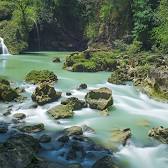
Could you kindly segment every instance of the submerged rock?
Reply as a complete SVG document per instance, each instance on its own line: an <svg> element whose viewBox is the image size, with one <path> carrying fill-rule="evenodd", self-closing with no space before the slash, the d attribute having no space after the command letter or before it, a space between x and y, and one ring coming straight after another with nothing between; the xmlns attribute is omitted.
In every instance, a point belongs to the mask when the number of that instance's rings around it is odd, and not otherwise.
<svg viewBox="0 0 168 168"><path fill-rule="evenodd" d="M55 107L54 107L46 112L48 113L48 114L55 119L60 119L73 117L74 114L71 106L67 105L59 105Z"/></svg>
<svg viewBox="0 0 168 168"><path fill-rule="evenodd" d="M83 132L94 133L96 132L94 129L86 125L83 125L82 128Z"/></svg>
<svg viewBox="0 0 168 168"><path fill-rule="evenodd" d="M121 130L122 129L117 129L112 131L112 133L111 142L114 143L121 144L125 146L127 142L128 139L131 138L131 129L129 128L128 128Z"/></svg>
<svg viewBox="0 0 168 168"><path fill-rule="evenodd" d="M110 113L108 109L106 109L100 112L101 115L106 117L110 115Z"/></svg>
<svg viewBox="0 0 168 168"><path fill-rule="evenodd" d="M83 168L80 164L76 163L72 164L71 164L66 167L68 168Z"/></svg>
<svg viewBox="0 0 168 168"><path fill-rule="evenodd" d="M42 70L36 71L38 70L33 70L27 74L25 79L27 83L28 82L33 84L37 84L45 82L48 83L52 83L57 81L58 80L56 75L52 72L47 70Z"/></svg>
<svg viewBox="0 0 168 168"><path fill-rule="evenodd" d="M118 168L115 164L112 157L110 156L104 156L104 157L100 159L97 161L96 162L92 167L93 168Z"/></svg>
<svg viewBox="0 0 168 168"><path fill-rule="evenodd" d="M20 131L28 133L34 133L39 132L44 130L44 124L40 123L41 124L28 125L20 127L19 128Z"/></svg>
<svg viewBox="0 0 168 168"><path fill-rule="evenodd" d="M112 91L110 89L103 87L105 88L103 88L92 90L88 93L87 94L85 97L86 102L90 105L90 108L101 110L104 110L110 106L113 105Z"/></svg>
<svg viewBox="0 0 168 168"><path fill-rule="evenodd" d="M8 125L5 123L4 122L0 122L0 135L2 133L6 133L8 130Z"/></svg>
<svg viewBox="0 0 168 168"><path fill-rule="evenodd" d="M79 110L83 108L87 107L87 106L86 102L78 99L79 98L73 97L71 97L67 99L62 101L61 104L66 105L68 105L72 107L72 110Z"/></svg>
<svg viewBox="0 0 168 168"><path fill-rule="evenodd" d="M152 137L161 142L161 143L168 144L168 128L165 128L161 126L157 128L153 128L149 131L148 136L151 137Z"/></svg>
<svg viewBox="0 0 168 168"><path fill-rule="evenodd" d="M60 98L62 93L60 92L56 92L54 88L55 87L52 87L49 85L45 83L42 84L37 87L32 95L32 99L34 102L38 102L36 103L40 105L45 105L45 104L53 102L59 99Z"/></svg>
<svg viewBox="0 0 168 168"><path fill-rule="evenodd" d="M44 133L41 137L40 135L39 142L42 143L47 143L51 141L51 137L49 135L45 134Z"/></svg>

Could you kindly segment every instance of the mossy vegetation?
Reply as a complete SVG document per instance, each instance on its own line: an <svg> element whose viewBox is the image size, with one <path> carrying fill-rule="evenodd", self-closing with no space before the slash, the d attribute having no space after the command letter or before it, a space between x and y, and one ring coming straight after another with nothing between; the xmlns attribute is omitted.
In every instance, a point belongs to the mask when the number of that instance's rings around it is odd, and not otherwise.
<svg viewBox="0 0 168 168"><path fill-rule="evenodd" d="M9 102L14 100L15 99L19 96L15 89L11 88L10 83L10 82L2 77L0 77L0 101L5 101Z"/></svg>
<svg viewBox="0 0 168 168"><path fill-rule="evenodd" d="M107 71L111 71L116 69L117 65L117 55L119 55L115 52L107 51L92 51L87 50L87 51L76 53L74 53L67 57L65 62L64 64L64 68L65 68L72 71L79 72L90 72Z"/></svg>
<svg viewBox="0 0 168 168"><path fill-rule="evenodd" d="M56 82L58 80L56 75L52 72L47 70L38 70L40 71L36 70L33 70L27 74L25 79L27 83L28 82L33 84L37 84L45 82L50 83Z"/></svg>

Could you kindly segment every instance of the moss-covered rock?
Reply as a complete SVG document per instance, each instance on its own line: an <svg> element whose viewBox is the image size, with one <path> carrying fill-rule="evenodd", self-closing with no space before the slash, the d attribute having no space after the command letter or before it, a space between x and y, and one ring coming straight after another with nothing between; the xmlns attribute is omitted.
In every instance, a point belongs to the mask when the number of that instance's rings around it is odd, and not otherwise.
<svg viewBox="0 0 168 168"><path fill-rule="evenodd" d="M37 86L33 94L32 95L32 100L36 102L38 103L36 104L42 105L53 102L59 99L60 98L62 93L60 92L56 92L54 88L54 87L51 86L45 83L40 84L38 87Z"/></svg>
<svg viewBox="0 0 168 168"><path fill-rule="evenodd" d="M0 101L8 101L8 102L12 101L18 97L19 96L15 90L10 87L10 83L9 82L5 80L1 80L0 83Z"/></svg>
<svg viewBox="0 0 168 168"><path fill-rule="evenodd" d="M69 98L65 100L62 101L61 104L66 105L67 105L71 106L72 110L79 110L83 108L87 107L87 105L85 101L81 100L79 100L79 99L75 97L70 97L72 98Z"/></svg>
<svg viewBox="0 0 168 168"><path fill-rule="evenodd" d="M166 58L166 56L151 53L147 52L142 52L135 54L133 58L133 56L125 55L126 54L121 55L118 66L117 65L117 70L113 71L111 75L112 76L108 78L108 82L115 84L123 84L128 81L132 81L134 85L138 87L141 90L150 96L158 100L162 100L167 101L168 99L168 82L167 84L168 78L168 62Z"/></svg>
<svg viewBox="0 0 168 168"><path fill-rule="evenodd" d="M110 51L102 51L86 50L86 51L74 53L67 57L65 62L64 67L65 68L68 70L70 70L76 72L89 72L106 71L111 71L116 69L118 63L116 57L117 59L117 53Z"/></svg>
<svg viewBox="0 0 168 168"><path fill-rule="evenodd" d="M90 108L101 110L104 110L109 107L113 105L112 91L110 89L106 88L102 88L98 89L92 90L90 92L89 91L85 97L86 102L89 104Z"/></svg>
<svg viewBox="0 0 168 168"><path fill-rule="evenodd" d="M74 114L72 110L72 107L68 105L59 105L55 107L54 107L46 112L48 113L48 114L55 119L61 119L73 117Z"/></svg>
<svg viewBox="0 0 168 168"><path fill-rule="evenodd" d="M25 79L27 83L28 82L33 84L44 83L42 82L52 83L57 81L58 80L56 75L52 72L47 70L38 70L40 71L36 70L33 70L27 74Z"/></svg>
<svg viewBox="0 0 168 168"><path fill-rule="evenodd" d="M114 71L113 71L111 75L112 76L108 78L108 82L110 83L117 84L124 84L125 82L130 80L129 75L128 77L127 71L126 71L123 69L118 69Z"/></svg>

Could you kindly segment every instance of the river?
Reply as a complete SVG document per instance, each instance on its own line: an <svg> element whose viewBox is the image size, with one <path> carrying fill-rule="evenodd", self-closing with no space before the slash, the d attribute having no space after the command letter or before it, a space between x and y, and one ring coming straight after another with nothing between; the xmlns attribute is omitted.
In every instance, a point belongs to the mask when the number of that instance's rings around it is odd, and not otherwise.
<svg viewBox="0 0 168 168"><path fill-rule="evenodd" d="M87 125L95 130L97 134L87 134L87 136L106 147L113 147L114 145L111 139L113 130L118 129L131 128L132 132L132 137L129 143L124 147L122 147L114 153L121 167L122 168L168 168L168 145L161 144L148 137L148 132L150 128L160 126L168 127L168 104L156 101L151 99L144 94L138 91L135 87L130 84L126 85L115 85L107 83L107 79L110 75L110 72L87 73L83 73L69 72L62 69L65 58L68 54L67 52L42 52L40 53L28 53L23 55L7 56L0 56L0 75L6 76L9 80L13 81L13 85L25 88L28 99L21 104L15 103L12 109L12 114L19 112L25 113L28 117L24 120L28 123L44 123L47 131L54 134L54 132L70 126L79 125ZM88 108L77 111L72 119L59 120L59 124L48 116L46 112L48 109L60 103L61 100L35 109L28 108L32 104L31 95L35 88L35 86L25 83L24 78L29 71L34 70L47 69L52 71L57 75L59 80L55 85L55 89L63 92L63 98L66 98L66 92L71 91L73 96L83 99L88 90L92 89L96 88L105 87L112 89L114 101L114 105L110 111L110 116L102 116L98 111ZM12 115L8 117L4 117L1 113L9 104L0 103L0 120L6 120L10 121ZM80 91L76 90L80 83L86 83L89 89ZM59 56L61 59L61 63L53 63L52 60L55 56ZM52 158L52 152L41 154ZM4 139L3 135L0 135L0 140Z"/></svg>

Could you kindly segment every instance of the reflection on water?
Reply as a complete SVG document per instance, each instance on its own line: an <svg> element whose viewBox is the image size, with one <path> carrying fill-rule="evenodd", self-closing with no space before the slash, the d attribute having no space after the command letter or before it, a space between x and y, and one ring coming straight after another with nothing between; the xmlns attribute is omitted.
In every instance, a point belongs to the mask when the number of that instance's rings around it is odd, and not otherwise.
<svg viewBox="0 0 168 168"><path fill-rule="evenodd" d="M3 55L0 55L0 68L1 72L6 68L7 60L7 56Z"/></svg>

